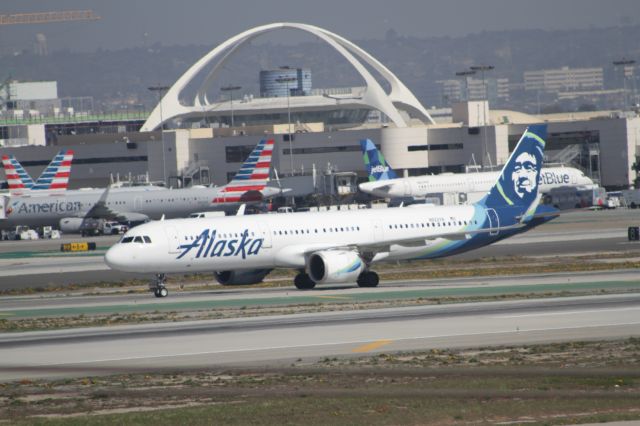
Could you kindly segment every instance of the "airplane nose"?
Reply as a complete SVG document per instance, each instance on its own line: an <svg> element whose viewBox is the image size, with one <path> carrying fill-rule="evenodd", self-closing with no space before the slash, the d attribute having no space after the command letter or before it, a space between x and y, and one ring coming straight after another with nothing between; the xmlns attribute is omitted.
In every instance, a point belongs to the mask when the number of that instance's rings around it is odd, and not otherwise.
<svg viewBox="0 0 640 426"><path fill-rule="evenodd" d="M111 269L125 271L127 270L128 262L131 258L131 256L127 256L124 252L120 246L117 245L110 248L106 253L104 257L105 262Z"/></svg>

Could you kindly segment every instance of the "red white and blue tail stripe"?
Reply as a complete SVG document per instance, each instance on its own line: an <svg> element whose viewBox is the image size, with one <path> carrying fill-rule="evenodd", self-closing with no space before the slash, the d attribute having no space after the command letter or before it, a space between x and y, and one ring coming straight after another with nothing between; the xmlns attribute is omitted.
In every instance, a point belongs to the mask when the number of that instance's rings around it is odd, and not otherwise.
<svg viewBox="0 0 640 426"><path fill-rule="evenodd" d="M19 193L31 189L35 182L13 155L2 155L2 163L4 168L6 180L11 193Z"/></svg>
<svg viewBox="0 0 640 426"><path fill-rule="evenodd" d="M227 185L222 188L219 195L213 199L213 203L218 203L248 201L260 201L256 198L262 198L259 192L265 188L269 179L274 143L274 139L263 139L257 145L243 164L234 177ZM249 193L254 195L247 196Z"/></svg>
<svg viewBox="0 0 640 426"><path fill-rule="evenodd" d="M8 186L11 194L18 195L34 190L57 191L67 190L72 159L74 154L72 150L61 150L54 158L41 175L35 182L24 168L13 155L2 155L2 161Z"/></svg>
<svg viewBox="0 0 640 426"><path fill-rule="evenodd" d="M71 165L74 153L72 150L62 150L56 155L52 161L34 183L31 189L34 190L67 190L70 175Z"/></svg>

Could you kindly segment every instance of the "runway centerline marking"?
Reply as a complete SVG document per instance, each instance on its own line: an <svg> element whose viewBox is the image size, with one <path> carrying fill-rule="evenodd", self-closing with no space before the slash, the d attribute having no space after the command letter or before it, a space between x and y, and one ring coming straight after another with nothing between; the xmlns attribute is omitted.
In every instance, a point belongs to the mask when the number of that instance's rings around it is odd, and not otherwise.
<svg viewBox="0 0 640 426"><path fill-rule="evenodd" d="M352 299L352 297L342 296L334 296L325 295L321 296L317 296L317 298L326 299L333 299L348 300Z"/></svg>
<svg viewBox="0 0 640 426"><path fill-rule="evenodd" d="M554 312L531 314L505 315L506 316L500 315L494 316L494 318L515 318L536 317L543 316L566 315L573 315L589 313L596 313L618 311L635 311L640 310L640 307L629 307L631 308L607 309L597 309L574 311L558 312Z"/></svg>
<svg viewBox="0 0 640 426"><path fill-rule="evenodd" d="M364 353L372 351L381 347L389 344L392 343L392 340L388 340L384 339L386 340L380 340L367 344L358 347L352 350L353 353Z"/></svg>

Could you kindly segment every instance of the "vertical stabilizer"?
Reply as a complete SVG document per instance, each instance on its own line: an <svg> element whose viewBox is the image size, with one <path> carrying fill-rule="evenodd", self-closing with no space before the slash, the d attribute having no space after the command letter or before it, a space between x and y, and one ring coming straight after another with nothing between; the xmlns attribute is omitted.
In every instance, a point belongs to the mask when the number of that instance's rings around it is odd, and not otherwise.
<svg viewBox="0 0 640 426"><path fill-rule="evenodd" d="M272 159L274 143L274 139L263 139L257 145L243 164L234 177L226 186L221 189L221 194L213 200L216 203L247 201L253 201L252 198L261 197L260 191L264 189L268 183ZM246 193L254 194L247 198Z"/></svg>
<svg viewBox="0 0 640 426"><path fill-rule="evenodd" d="M71 164L74 153L72 150L63 150L58 153L32 186L31 190L50 190L63 191L67 189L70 176Z"/></svg>
<svg viewBox="0 0 640 426"><path fill-rule="evenodd" d="M2 155L2 161L9 190L11 194L21 193L32 188L35 182L13 155Z"/></svg>
<svg viewBox="0 0 640 426"><path fill-rule="evenodd" d="M518 143L501 172L496 183L481 202L488 208L497 209L507 207L512 208L514 213L521 215L526 215L536 208L539 198L539 191L540 173L542 168L547 130L546 125L534 125L527 128Z"/></svg>
<svg viewBox="0 0 640 426"><path fill-rule="evenodd" d="M377 148L373 142L370 139L360 140L360 144L366 169L369 177L369 181L388 180L397 178L397 175L391 167L387 164L383 155Z"/></svg>

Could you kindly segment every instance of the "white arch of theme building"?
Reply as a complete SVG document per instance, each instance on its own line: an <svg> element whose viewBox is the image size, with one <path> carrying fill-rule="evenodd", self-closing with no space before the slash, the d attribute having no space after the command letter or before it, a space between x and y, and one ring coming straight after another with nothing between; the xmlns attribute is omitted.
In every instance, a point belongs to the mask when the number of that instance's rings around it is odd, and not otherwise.
<svg viewBox="0 0 640 426"><path fill-rule="evenodd" d="M336 34L315 26L297 23L274 23L247 30L227 40L209 52L188 69L171 87L156 106L142 127L140 131L151 131L160 127L162 123L190 113L203 111L210 103L206 95L207 90L224 64L241 45L262 34L279 29L297 29L314 35L332 47L349 62L365 81L366 89L361 102L386 114L397 127L407 127L407 123L398 107L410 112L426 123L435 123L427 111L408 88L388 69L377 60L356 45ZM180 94L204 68L211 64L212 68L198 89L192 105L183 105L179 100ZM361 61L365 62L380 74L389 84L391 91L387 94Z"/></svg>

